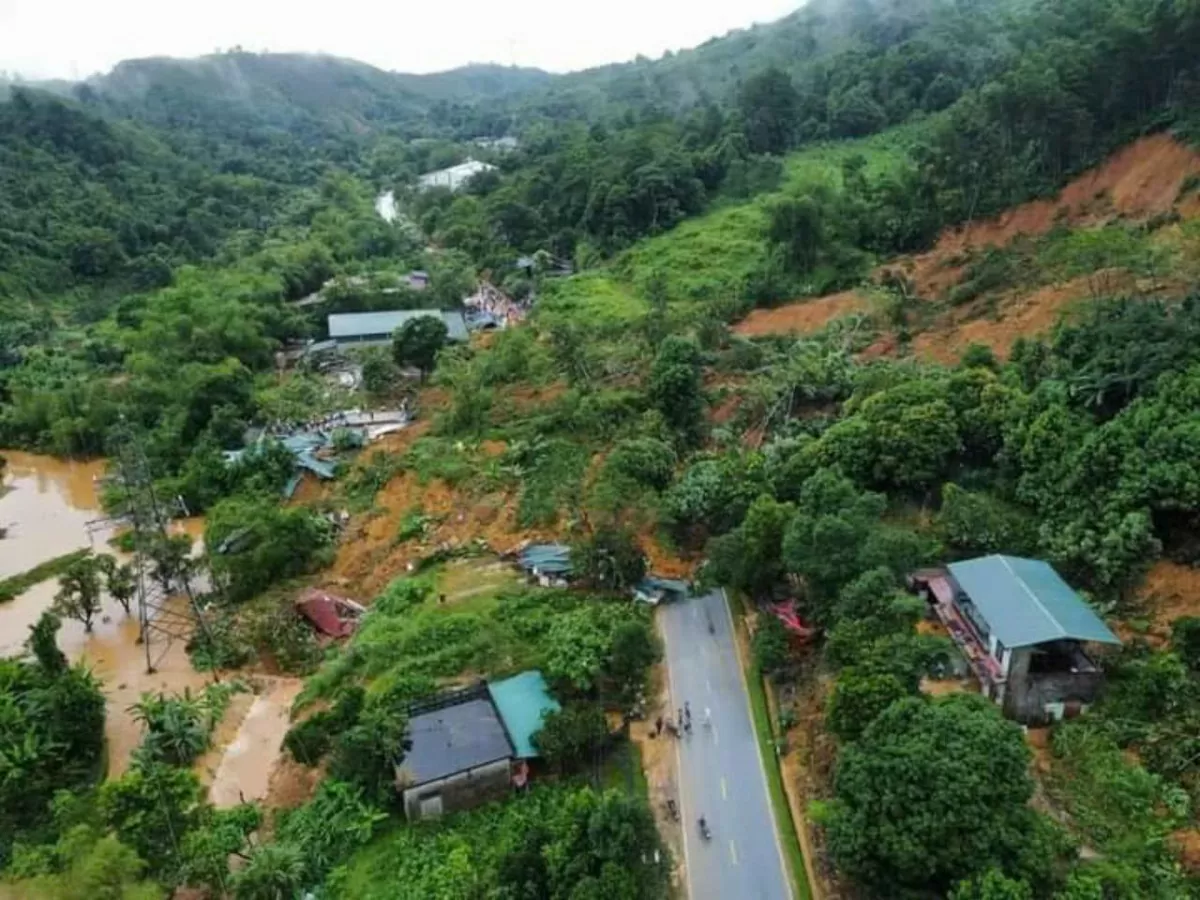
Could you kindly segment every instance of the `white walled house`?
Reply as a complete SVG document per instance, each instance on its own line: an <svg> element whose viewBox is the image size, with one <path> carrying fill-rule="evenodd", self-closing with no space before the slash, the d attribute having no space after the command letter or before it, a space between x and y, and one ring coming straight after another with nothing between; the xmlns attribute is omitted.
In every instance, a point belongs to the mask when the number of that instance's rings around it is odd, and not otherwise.
<svg viewBox="0 0 1200 900"><path fill-rule="evenodd" d="M474 176L483 172L495 170L495 166L484 162L469 159L465 162L445 169L438 170L421 175L418 180L419 187L423 190L439 187L444 187L456 192Z"/></svg>

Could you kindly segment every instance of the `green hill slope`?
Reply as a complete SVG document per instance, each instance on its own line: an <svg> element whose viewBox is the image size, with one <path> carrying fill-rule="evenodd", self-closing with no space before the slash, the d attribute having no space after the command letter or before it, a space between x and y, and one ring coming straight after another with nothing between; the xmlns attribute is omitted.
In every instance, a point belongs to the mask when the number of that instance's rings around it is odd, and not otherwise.
<svg viewBox="0 0 1200 900"><path fill-rule="evenodd" d="M628 323L646 314L645 299L655 279L661 279L670 300L682 314L712 303L741 303L769 266L770 245L766 238L771 205L783 199L822 190L840 193L843 187L843 167L847 160L861 157L867 178L884 178L900 170L920 128L909 126L862 139L812 145L786 157L780 188L742 201L726 201L664 233L637 242L606 265L548 286L547 294L540 302L538 313L549 320L562 319L597 320L604 324ZM808 292L817 294L823 288L815 286Z"/></svg>

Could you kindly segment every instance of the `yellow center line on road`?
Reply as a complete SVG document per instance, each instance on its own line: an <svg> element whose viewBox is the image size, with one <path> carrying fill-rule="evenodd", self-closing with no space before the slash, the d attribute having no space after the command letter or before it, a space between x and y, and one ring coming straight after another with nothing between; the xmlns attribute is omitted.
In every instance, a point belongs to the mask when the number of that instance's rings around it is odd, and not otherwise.
<svg viewBox="0 0 1200 900"><path fill-rule="evenodd" d="M721 792L723 799L728 799L726 778L722 777L720 780L720 784Z"/></svg>
<svg viewBox="0 0 1200 900"><path fill-rule="evenodd" d="M735 842L731 838L729 844L731 858L734 866L738 865L738 859Z"/></svg>

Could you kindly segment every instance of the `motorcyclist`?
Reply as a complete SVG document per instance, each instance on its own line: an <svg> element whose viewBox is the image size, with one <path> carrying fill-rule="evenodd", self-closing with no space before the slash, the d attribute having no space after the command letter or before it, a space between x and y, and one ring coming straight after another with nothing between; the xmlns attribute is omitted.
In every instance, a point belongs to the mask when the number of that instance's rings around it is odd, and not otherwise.
<svg viewBox="0 0 1200 900"><path fill-rule="evenodd" d="M710 838L710 833L708 825L704 816L700 816L698 824L702 836L706 839Z"/></svg>

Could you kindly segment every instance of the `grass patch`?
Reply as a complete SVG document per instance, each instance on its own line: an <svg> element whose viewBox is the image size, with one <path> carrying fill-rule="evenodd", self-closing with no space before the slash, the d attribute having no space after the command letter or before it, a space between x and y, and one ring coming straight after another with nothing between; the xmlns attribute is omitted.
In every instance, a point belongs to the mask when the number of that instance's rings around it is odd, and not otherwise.
<svg viewBox="0 0 1200 900"><path fill-rule="evenodd" d="M761 672L756 662L751 658L744 661L746 678L754 727L765 772L768 789L784 855L786 860L797 900L811 900L812 895L802 850L783 784L782 775L777 756L777 739L771 720ZM740 597L737 601L741 615L746 611Z"/></svg>
<svg viewBox="0 0 1200 900"><path fill-rule="evenodd" d="M864 139L812 145L785 158L780 188L745 200L720 202L702 215L688 218L665 233L640 240L617 257L610 266L550 284L538 302L537 317L542 324L551 326L570 321L586 324L592 332L605 332L637 322L647 313L646 295L650 278L661 273L673 307L688 307L700 303L743 299L748 281L767 266L768 246L763 236L767 205L782 194L802 193L816 184L841 189L843 162L858 155L865 161L864 172L869 180L884 176L907 164L906 152L919 128L906 126Z"/></svg>
<svg viewBox="0 0 1200 900"><path fill-rule="evenodd" d="M462 608L471 606L475 600L497 595L505 591L518 589L523 583L521 575L510 565L490 557L451 560L442 567L437 577L437 592L446 597L446 602Z"/></svg>
<svg viewBox="0 0 1200 900"><path fill-rule="evenodd" d="M60 575L75 562L89 555L91 551L87 549L81 549L50 559L27 571L0 581L0 603L11 601L37 584Z"/></svg>
<svg viewBox="0 0 1200 900"><path fill-rule="evenodd" d="M600 768L600 790L618 790L629 794L649 803L649 787L643 766L640 746L626 737L621 737L603 759Z"/></svg>
<svg viewBox="0 0 1200 900"><path fill-rule="evenodd" d="M721 207L703 216L687 220L669 232L638 243L617 261L616 271L643 292L652 273L662 272L666 279L669 298L673 301L705 301L740 295L748 278L766 264L768 247L762 236L767 221L762 202L753 201L743 204Z"/></svg>
<svg viewBox="0 0 1200 900"><path fill-rule="evenodd" d="M600 331L622 327L641 318L647 312L647 304L630 287L601 270L582 274L550 283L539 298L537 306L537 319L542 325L551 327L568 322L587 323L589 327Z"/></svg>

